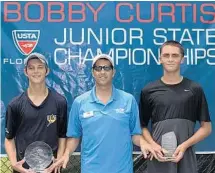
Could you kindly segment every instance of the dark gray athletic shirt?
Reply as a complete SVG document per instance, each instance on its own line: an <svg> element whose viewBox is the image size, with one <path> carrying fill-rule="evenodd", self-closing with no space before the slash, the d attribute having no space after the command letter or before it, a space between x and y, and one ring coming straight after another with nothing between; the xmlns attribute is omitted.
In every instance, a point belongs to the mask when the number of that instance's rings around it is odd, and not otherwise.
<svg viewBox="0 0 215 173"><path fill-rule="evenodd" d="M152 137L157 143L161 145L161 139L163 134L173 131L177 138L177 144L179 145L185 141L189 138L194 134L194 129L196 121L200 121L210 122L210 119L207 102L203 91L200 85L184 77L182 81L178 84L170 85L165 84L160 79L147 85L141 92L140 100L139 105L140 115L140 119L142 127L147 127L150 119L152 123ZM150 161L148 163L148 173L197 173L197 168L195 155L194 148L190 147L186 151L182 160L178 164L170 162L161 163L156 160Z"/></svg>

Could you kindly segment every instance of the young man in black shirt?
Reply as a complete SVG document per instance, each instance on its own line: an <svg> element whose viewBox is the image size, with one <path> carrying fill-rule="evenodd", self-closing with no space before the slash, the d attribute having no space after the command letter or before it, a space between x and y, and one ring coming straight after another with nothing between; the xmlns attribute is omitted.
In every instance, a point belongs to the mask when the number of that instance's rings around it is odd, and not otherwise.
<svg viewBox="0 0 215 173"><path fill-rule="evenodd" d="M160 61L163 67L163 76L158 80L149 84L145 87L143 89L141 93L139 106L140 110L140 118L143 129L143 136L152 146L157 154L158 160L154 159L150 162L148 162L148 173L197 173L197 167L195 153L193 146L195 144L207 137L211 132L211 125L207 102L203 91L200 85L180 75L180 65L184 59L184 50L181 44L175 41L167 41L161 46L160 53ZM177 147L173 155L171 160L167 160L164 156L164 151L161 146L162 135L163 135L169 132L174 132L177 140ZM194 129L196 121L200 121L201 126L195 133ZM150 119L152 123L152 133L146 128Z"/></svg>
<svg viewBox="0 0 215 173"><path fill-rule="evenodd" d="M27 90L20 95L16 97L8 104L6 114L6 129L5 148L12 166L12 169L16 172L25 173L29 172L28 166L23 159L25 151L28 145L36 141L42 141L48 144L52 148L55 158L61 157L65 149L66 134L67 120L67 103L65 98L61 95L56 92L51 90L46 86L45 79L49 72L48 64L46 58L42 54L36 53L32 53L24 60L25 66L24 72L27 77L29 81L29 86Z"/></svg>

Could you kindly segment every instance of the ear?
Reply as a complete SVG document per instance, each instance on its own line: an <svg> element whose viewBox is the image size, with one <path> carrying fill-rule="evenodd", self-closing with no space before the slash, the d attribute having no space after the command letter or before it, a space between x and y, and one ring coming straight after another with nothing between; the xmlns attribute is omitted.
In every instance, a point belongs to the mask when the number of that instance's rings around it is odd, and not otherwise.
<svg viewBox="0 0 215 173"><path fill-rule="evenodd" d="M162 64L162 58L160 56L158 59L159 64Z"/></svg>
<svg viewBox="0 0 215 173"><path fill-rule="evenodd" d="M184 59L186 58L182 57L181 62L182 65L184 63Z"/></svg>
<svg viewBox="0 0 215 173"><path fill-rule="evenodd" d="M24 68L24 73L27 78L28 76L27 71L27 67Z"/></svg>
<svg viewBox="0 0 215 173"><path fill-rule="evenodd" d="M45 69L48 70L46 72L46 76L49 74L50 70L49 68Z"/></svg>
<svg viewBox="0 0 215 173"><path fill-rule="evenodd" d="M91 72L94 79L94 72L92 68Z"/></svg>
<svg viewBox="0 0 215 173"><path fill-rule="evenodd" d="M113 68L113 73L112 77L114 77L116 72L115 68L114 70Z"/></svg>

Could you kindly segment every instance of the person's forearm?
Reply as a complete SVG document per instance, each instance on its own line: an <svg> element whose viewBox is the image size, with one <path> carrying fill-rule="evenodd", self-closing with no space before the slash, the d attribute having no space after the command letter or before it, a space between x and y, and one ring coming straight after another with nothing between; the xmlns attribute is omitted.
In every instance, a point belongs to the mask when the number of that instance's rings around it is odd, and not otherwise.
<svg viewBox="0 0 215 173"><path fill-rule="evenodd" d="M59 138L58 141L58 148L57 155L57 159L60 158L61 158L61 157L64 153L66 146L66 138Z"/></svg>
<svg viewBox="0 0 215 173"><path fill-rule="evenodd" d="M199 142L201 141L210 134L212 129L211 124L210 122L202 122L201 125L201 127L194 133L195 134L183 143L187 146L185 147L188 148L193 145L194 145Z"/></svg>
<svg viewBox="0 0 215 173"><path fill-rule="evenodd" d="M152 137L148 129L147 128L143 128L142 133L145 140L150 144L154 144L155 142Z"/></svg>
<svg viewBox="0 0 215 173"><path fill-rule="evenodd" d="M133 144L135 144L135 145L140 147L140 145L148 144L147 143L147 141L142 137L144 136L138 135L133 135L132 138Z"/></svg>
<svg viewBox="0 0 215 173"><path fill-rule="evenodd" d="M140 146L140 141L141 135L133 135L132 138L133 144L137 145L135 146Z"/></svg>
<svg viewBox="0 0 215 173"><path fill-rule="evenodd" d="M80 139L81 138L67 138L66 144L66 148L64 153L65 155L69 155L73 153L76 149L78 146Z"/></svg>
<svg viewBox="0 0 215 173"><path fill-rule="evenodd" d="M5 138L5 149L7 154L12 166L15 164L16 164L17 161L16 152L15 142L14 139L9 139Z"/></svg>

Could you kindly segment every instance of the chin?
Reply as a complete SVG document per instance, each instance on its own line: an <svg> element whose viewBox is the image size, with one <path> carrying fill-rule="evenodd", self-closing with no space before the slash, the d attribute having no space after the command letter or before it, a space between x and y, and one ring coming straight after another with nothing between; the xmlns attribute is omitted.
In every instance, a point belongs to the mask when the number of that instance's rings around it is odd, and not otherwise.
<svg viewBox="0 0 215 173"><path fill-rule="evenodd" d="M98 82L97 85L102 86L108 86L109 84L109 82Z"/></svg>
<svg viewBox="0 0 215 173"><path fill-rule="evenodd" d="M105 83L96 83L100 86L107 86L109 84Z"/></svg>
<svg viewBox="0 0 215 173"><path fill-rule="evenodd" d="M29 82L36 84L40 84L44 83L44 80L32 80Z"/></svg>
<svg viewBox="0 0 215 173"><path fill-rule="evenodd" d="M178 71L177 69L166 69L165 71L170 73L174 73Z"/></svg>

